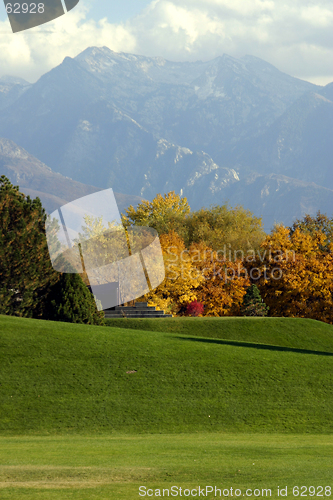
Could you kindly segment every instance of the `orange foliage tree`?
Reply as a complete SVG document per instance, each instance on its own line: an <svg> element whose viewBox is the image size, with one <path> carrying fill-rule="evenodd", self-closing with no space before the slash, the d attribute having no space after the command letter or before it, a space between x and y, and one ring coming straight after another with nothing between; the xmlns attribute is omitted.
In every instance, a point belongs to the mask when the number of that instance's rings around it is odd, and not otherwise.
<svg viewBox="0 0 333 500"><path fill-rule="evenodd" d="M185 314L187 304L195 300L203 303L205 308L202 316L221 316L240 315L240 309L243 298L250 283L249 279L246 275L247 271L243 267L241 260L231 261L220 257L218 253L203 243L193 243L188 251L183 240L174 230L160 237L164 260L166 276L161 285L151 292L145 295L143 299L160 309L163 309L174 314Z"/></svg>
<svg viewBox="0 0 333 500"><path fill-rule="evenodd" d="M241 260L231 261L218 255L218 253L202 243L192 244L189 251L190 260L199 272L203 279L197 289L196 293L198 301L202 302L205 305L204 316L234 316L240 315L240 307L247 288L250 284L250 281L246 275L246 269L244 269Z"/></svg>
<svg viewBox="0 0 333 500"><path fill-rule="evenodd" d="M187 304L197 299L196 289L203 280L200 274L191 261L186 257L187 253L183 239L173 230L166 234L161 234L160 239L164 259L165 271L165 278L161 284L155 289L144 296L143 300L148 301L149 305L152 305L171 313L176 314L186 307Z"/></svg>

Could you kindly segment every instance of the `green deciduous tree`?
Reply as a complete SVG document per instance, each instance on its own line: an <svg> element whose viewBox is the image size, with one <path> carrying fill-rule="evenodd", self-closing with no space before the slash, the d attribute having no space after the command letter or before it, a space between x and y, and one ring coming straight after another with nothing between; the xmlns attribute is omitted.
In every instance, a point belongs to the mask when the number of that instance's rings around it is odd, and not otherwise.
<svg viewBox="0 0 333 500"><path fill-rule="evenodd" d="M187 235L186 245L202 242L214 250L225 254L225 258L234 261L238 259L242 259L244 254L249 250L256 250L260 246L266 235L262 227L261 219L255 216L249 211L240 206L232 208L227 204L220 206L216 205L209 208L203 208L197 211L191 213L186 222L188 228Z"/></svg>

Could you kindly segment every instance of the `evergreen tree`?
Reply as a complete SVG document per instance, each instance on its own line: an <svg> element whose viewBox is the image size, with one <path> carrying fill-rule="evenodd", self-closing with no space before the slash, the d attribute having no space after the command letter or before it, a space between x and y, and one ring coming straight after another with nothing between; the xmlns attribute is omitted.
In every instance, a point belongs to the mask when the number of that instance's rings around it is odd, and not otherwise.
<svg viewBox="0 0 333 500"><path fill-rule="evenodd" d="M247 290L242 302L241 312L243 316L267 316L269 309L269 307L262 301L261 297L260 292L256 285L252 284Z"/></svg>
<svg viewBox="0 0 333 500"><path fill-rule="evenodd" d="M45 295L41 297L35 310L35 316L44 319L56 321L102 325L104 324L104 313L97 311L95 301L93 296L84 283L80 275L76 274L61 274L59 280L50 286L48 290L45 290Z"/></svg>
<svg viewBox="0 0 333 500"><path fill-rule="evenodd" d="M104 314L98 312L93 297L79 275L58 273L53 268L50 260L45 232L45 223L47 215L38 198L32 200L19 191L19 186L13 186L5 176L0 176L0 314L12 315L93 324L103 324Z"/></svg>
<svg viewBox="0 0 333 500"><path fill-rule="evenodd" d="M53 270L49 256L46 238L44 232L46 214L39 199L32 200L19 191L19 186L13 186L5 176L0 176L0 313L4 314L31 317L40 289L55 282L59 279L59 274Z"/></svg>

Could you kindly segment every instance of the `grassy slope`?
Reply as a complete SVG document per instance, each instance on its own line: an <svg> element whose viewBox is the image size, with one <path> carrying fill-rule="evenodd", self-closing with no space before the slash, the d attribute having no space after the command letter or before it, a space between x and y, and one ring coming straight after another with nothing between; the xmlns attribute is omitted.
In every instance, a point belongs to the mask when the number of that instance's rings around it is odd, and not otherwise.
<svg viewBox="0 0 333 500"><path fill-rule="evenodd" d="M105 319L108 326L130 329L172 333L186 335L220 339L227 339L239 342L259 343L264 344L311 350L333 352L333 326L311 319L283 318L227 317L223 318L185 318L145 319Z"/></svg>
<svg viewBox="0 0 333 500"><path fill-rule="evenodd" d="M159 333L117 328L74 325L0 316L0 432L4 434L81 432L88 433L109 433L225 431L284 432L333 432L332 414L333 356L289 351L282 352L273 347L262 348L226 345L217 340L185 336L178 333ZM302 319L298 324L304 330L309 323ZM318 323L325 333L329 337L327 325ZM269 319L269 327L274 330L275 319ZM218 323L214 319L210 328L215 329ZM137 373L127 374L132 369Z"/></svg>

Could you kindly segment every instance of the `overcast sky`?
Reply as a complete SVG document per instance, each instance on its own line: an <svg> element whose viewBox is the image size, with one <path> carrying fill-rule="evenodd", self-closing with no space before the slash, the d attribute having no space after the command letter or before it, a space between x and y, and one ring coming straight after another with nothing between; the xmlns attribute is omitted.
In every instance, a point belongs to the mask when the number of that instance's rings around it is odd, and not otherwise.
<svg viewBox="0 0 333 500"><path fill-rule="evenodd" d="M90 46L106 46L115 51L129 52L149 56L162 56L170 60L179 61L209 60L224 53L237 57L249 54L262 58L288 74L323 85L333 81L333 1L287 0L120 0L81 0L77 7L65 15L50 23L21 33L12 34L2 1L0 7L0 76L7 74L22 77L32 82L49 70L62 62L65 56L73 57Z"/></svg>

